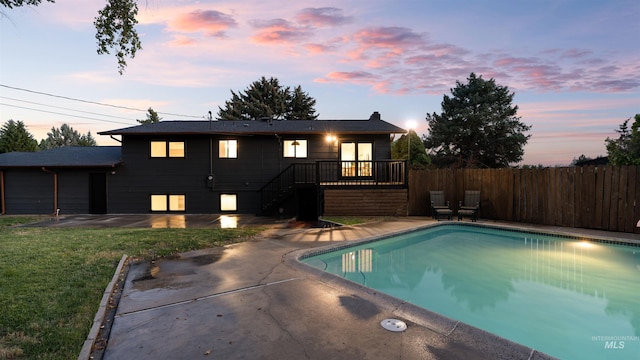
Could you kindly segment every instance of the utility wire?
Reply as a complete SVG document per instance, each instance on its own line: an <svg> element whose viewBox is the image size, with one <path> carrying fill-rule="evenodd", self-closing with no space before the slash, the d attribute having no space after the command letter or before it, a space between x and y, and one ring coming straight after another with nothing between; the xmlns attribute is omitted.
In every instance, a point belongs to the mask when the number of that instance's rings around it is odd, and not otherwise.
<svg viewBox="0 0 640 360"><path fill-rule="evenodd" d="M122 117L121 116L109 115L98 113L79 110L51 105L23 100L8 97L2 96L0 96L0 98L14 101L26 103L30 104L43 106L66 110L82 113L107 117L116 118L127 120L131 120L130 118ZM39 109L29 109L31 110L35 110L37 111Z"/></svg>
<svg viewBox="0 0 640 360"><path fill-rule="evenodd" d="M103 106L128 110L137 111L147 112L147 110L115 105L96 102L87 100L79 99L63 96L42 92L21 88L9 86L4 84L0 84L0 87L27 92L35 94L43 95L58 98L74 101ZM179 114L159 112L156 113L160 114L174 116L183 117L196 118L201 119L205 116L199 116Z"/></svg>
<svg viewBox="0 0 640 360"><path fill-rule="evenodd" d="M131 125L131 122L123 122L110 120L100 119L83 116L67 114L49 111L30 108L14 105L2 103L0 103L1 106L7 106L12 107L29 110L33 111L37 111L51 114L60 115L79 118L83 119L101 121L105 122L123 124L127 125Z"/></svg>

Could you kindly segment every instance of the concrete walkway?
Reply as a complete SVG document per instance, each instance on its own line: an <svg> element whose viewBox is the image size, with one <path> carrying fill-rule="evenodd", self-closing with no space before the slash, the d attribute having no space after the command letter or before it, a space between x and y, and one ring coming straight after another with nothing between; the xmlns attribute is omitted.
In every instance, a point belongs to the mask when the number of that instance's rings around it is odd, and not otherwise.
<svg viewBox="0 0 640 360"><path fill-rule="evenodd" d="M131 265L103 357L107 359L367 359L542 359L545 355L470 327L412 307L383 295L301 266L295 259L297 252L310 248L390 234L426 225L433 220L410 217L378 222L357 226L326 229L286 229L281 226L267 231L255 240L218 249L211 249L182 254L180 258ZM381 327L380 322L388 317L407 321L408 329L403 332L390 332Z"/></svg>

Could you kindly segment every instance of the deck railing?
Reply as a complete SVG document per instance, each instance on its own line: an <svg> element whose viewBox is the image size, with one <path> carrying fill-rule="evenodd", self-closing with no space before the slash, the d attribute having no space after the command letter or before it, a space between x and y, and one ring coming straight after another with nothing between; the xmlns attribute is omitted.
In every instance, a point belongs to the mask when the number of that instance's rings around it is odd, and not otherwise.
<svg viewBox="0 0 640 360"><path fill-rule="evenodd" d="M262 202L262 210L265 212L277 206L293 194L296 188L300 186L335 187L406 187L408 180L405 161L399 160L359 161L337 161L318 161L314 163L296 163L289 166L260 189Z"/></svg>
<svg viewBox="0 0 640 360"><path fill-rule="evenodd" d="M407 177L405 161L393 160L382 160L380 161L320 161L316 162L317 176L316 181L316 185L321 186L371 186L375 187L386 186L405 186L407 183Z"/></svg>

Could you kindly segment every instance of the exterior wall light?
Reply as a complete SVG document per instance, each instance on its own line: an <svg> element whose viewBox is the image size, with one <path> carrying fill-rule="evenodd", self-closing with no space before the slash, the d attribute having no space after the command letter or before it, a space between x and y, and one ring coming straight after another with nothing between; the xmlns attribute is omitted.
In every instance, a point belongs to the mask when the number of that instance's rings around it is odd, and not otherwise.
<svg viewBox="0 0 640 360"><path fill-rule="evenodd" d="M326 142L331 143L335 143L333 142L337 141L337 137L336 136L331 134L327 134L325 140L326 138Z"/></svg>

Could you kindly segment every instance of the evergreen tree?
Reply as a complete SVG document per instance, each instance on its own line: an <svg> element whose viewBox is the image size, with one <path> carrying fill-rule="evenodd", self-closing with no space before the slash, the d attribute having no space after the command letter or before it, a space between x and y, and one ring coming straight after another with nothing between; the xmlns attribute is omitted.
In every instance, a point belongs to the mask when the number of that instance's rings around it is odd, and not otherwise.
<svg viewBox="0 0 640 360"><path fill-rule="evenodd" d="M415 131L410 130L408 134L403 135L392 143L392 159L404 159L408 160L411 167L422 167L430 164L431 160L427 154L423 143ZM408 155L408 149L410 146L410 158Z"/></svg>
<svg viewBox="0 0 640 360"><path fill-rule="evenodd" d="M631 129L628 128L628 123L631 119L629 118L622 123L616 131L619 135L619 139L613 139L607 138L605 141L609 160L612 165L640 165L640 114L636 114Z"/></svg>
<svg viewBox="0 0 640 360"><path fill-rule="evenodd" d="M0 129L0 153L12 152L16 151L21 152L33 152L38 150L38 143L31 133L29 133L22 121L8 120Z"/></svg>
<svg viewBox="0 0 640 360"><path fill-rule="evenodd" d="M441 104L442 114L427 114L426 119L429 123L430 133L424 137L424 145L430 152L432 162L440 167L451 166L473 168L501 168L522 160L524 152L523 147L531 136L523 134L532 127L520 122L520 118L516 116L518 107L512 105L514 93L510 92L508 87L497 85L494 79L485 80L471 72L466 85L456 81L456 87L451 90L452 97L445 95Z"/></svg>
<svg viewBox="0 0 640 360"><path fill-rule="evenodd" d="M39 145L39 149L43 150L66 146L97 146L97 143L89 131L86 135L79 133L67 124L62 124L59 129L54 127L47 134L47 138L42 140Z"/></svg>
<svg viewBox="0 0 640 360"><path fill-rule="evenodd" d="M315 100L302 90L300 86L296 87L293 92L287 87L282 87L277 78L271 78L267 79L263 76L260 80L254 82L243 92L237 93L231 90L232 98L225 102L224 109L220 107L217 115L219 120L238 120L249 121L263 118L293 120L298 119L302 120L317 119L317 115L315 111Z"/></svg>
<svg viewBox="0 0 640 360"><path fill-rule="evenodd" d="M308 95L310 94L303 91L299 84L294 90L290 98L289 109L288 113L286 117L287 120L306 120L311 119L315 120L318 116L315 112L315 108L316 100Z"/></svg>
<svg viewBox="0 0 640 360"><path fill-rule="evenodd" d="M146 115L146 119L144 120L136 119L137 122L141 124L145 124L156 123L162 120L159 116L157 112L155 111L150 107Z"/></svg>

